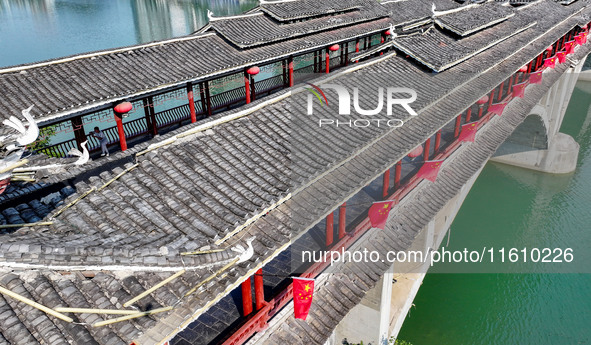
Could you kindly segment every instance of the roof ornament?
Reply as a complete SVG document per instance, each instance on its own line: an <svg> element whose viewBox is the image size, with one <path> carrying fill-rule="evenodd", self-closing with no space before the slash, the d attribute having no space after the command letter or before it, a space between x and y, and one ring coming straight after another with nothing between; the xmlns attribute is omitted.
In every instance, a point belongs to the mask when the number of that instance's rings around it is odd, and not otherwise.
<svg viewBox="0 0 591 345"><path fill-rule="evenodd" d="M77 148L72 148L68 153L68 155L80 157L72 164L77 165L82 165L89 161L89 152L87 148L87 140L80 144L83 150L81 153Z"/></svg>
<svg viewBox="0 0 591 345"><path fill-rule="evenodd" d="M0 145L7 141L6 150L10 152L32 143L36 140L39 134L39 129L33 117L30 112L33 107L33 105L28 108L21 111L22 115L28 123L27 126L19 119L11 115L9 119L5 119L2 123L6 126L10 127L16 130L19 134L11 134L0 137Z"/></svg>
<svg viewBox="0 0 591 345"><path fill-rule="evenodd" d="M394 28L394 26L391 22L390 24L390 29L389 27L390 35L390 40L393 41L395 37L399 36L395 33Z"/></svg>
<svg viewBox="0 0 591 345"><path fill-rule="evenodd" d="M243 248L245 247L240 244L236 245L236 247L232 247L231 250L236 252L240 254L237 257L238 260L236 264L244 262L248 260L253 256L254 252L254 250L252 244L256 237L254 236L246 240L247 246L247 248Z"/></svg>
<svg viewBox="0 0 591 345"><path fill-rule="evenodd" d="M208 9L207 12L208 20L210 21L214 20L214 16L212 11Z"/></svg>

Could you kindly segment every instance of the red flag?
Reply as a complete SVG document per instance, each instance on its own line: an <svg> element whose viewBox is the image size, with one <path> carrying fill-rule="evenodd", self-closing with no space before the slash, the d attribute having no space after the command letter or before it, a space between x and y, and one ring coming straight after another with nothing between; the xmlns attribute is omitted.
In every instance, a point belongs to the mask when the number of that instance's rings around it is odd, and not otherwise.
<svg viewBox="0 0 591 345"><path fill-rule="evenodd" d="M515 84L513 85L513 89L512 96L514 97L518 97L522 98L524 97L524 93L525 87L528 85L525 83L518 83L520 84Z"/></svg>
<svg viewBox="0 0 591 345"><path fill-rule="evenodd" d="M544 60L544 67L555 68L555 63L556 59L555 57L551 57Z"/></svg>
<svg viewBox="0 0 591 345"><path fill-rule="evenodd" d="M577 45L581 45L585 43L584 41L584 37L581 33L580 35L575 36L575 41Z"/></svg>
<svg viewBox="0 0 591 345"><path fill-rule="evenodd" d="M556 57L558 58L558 62L560 63L564 63L566 60L566 51L561 51L556 53Z"/></svg>
<svg viewBox="0 0 591 345"><path fill-rule="evenodd" d="M437 176L441 165L443 161L444 160L441 160L437 161L425 161L423 165L418 172L417 175L419 178L423 178L428 180L432 182L435 182Z"/></svg>
<svg viewBox="0 0 591 345"><path fill-rule="evenodd" d="M499 103L493 104L488 108L488 112L496 114L500 116L503 113L504 109L508 103L506 102L504 103Z"/></svg>
<svg viewBox="0 0 591 345"><path fill-rule="evenodd" d="M312 303L314 288L314 279L303 278L299 278L293 277L293 289L294 311L294 315L296 319L306 320L310 308Z"/></svg>
<svg viewBox="0 0 591 345"><path fill-rule="evenodd" d="M585 32L581 33L581 34L583 38L583 44L587 42L587 38L588 32Z"/></svg>
<svg viewBox="0 0 591 345"><path fill-rule="evenodd" d="M575 41L569 41L565 43L565 48L567 56L568 55L574 53Z"/></svg>
<svg viewBox="0 0 591 345"><path fill-rule="evenodd" d="M383 202L377 202L372 205L368 211L368 215L372 226L377 228L384 229L388 216L393 205L395 201L385 201Z"/></svg>
<svg viewBox="0 0 591 345"><path fill-rule="evenodd" d="M542 81L542 71L538 71L540 72L532 73L530 76L529 80L531 84L540 84Z"/></svg>
<svg viewBox="0 0 591 345"><path fill-rule="evenodd" d="M475 140L475 136L478 129L477 122L473 122L462 125L461 130L461 132L458 139L463 142L474 142Z"/></svg>

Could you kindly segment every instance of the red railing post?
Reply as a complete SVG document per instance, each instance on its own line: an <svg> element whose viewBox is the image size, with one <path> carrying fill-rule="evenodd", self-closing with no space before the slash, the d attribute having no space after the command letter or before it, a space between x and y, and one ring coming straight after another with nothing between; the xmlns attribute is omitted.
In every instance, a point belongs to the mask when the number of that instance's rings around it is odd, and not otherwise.
<svg viewBox="0 0 591 345"><path fill-rule="evenodd" d="M385 171L383 175L383 182L382 197L385 198L388 196L389 187L390 175L390 169L389 169Z"/></svg>
<svg viewBox="0 0 591 345"><path fill-rule="evenodd" d="M123 151L127 150L127 146L125 134L123 124L122 118L122 114L120 114L114 111L114 115L117 127L121 151Z"/></svg>
<svg viewBox="0 0 591 345"><path fill-rule="evenodd" d="M241 284L242 299L243 305L243 316L247 316L251 314L253 310L252 299L251 277L250 279L250 277L242 283Z"/></svg>
<svg viewBox="0 0 591 345"><path fill-rule="evenodd" d="M325 58L326 68L325 70L327 75L330 71L330 59L329 50L327 47L326 49Z"/></svg>
<svg viewBox="0 0 591 345"><path fill-rule="evenodd" d="M254 279L255 291L255 303L256 309L257 311L261 309L264 305L264 294L263 273L262 268L256 272Z"/></svg>
<svg viewBox="0 0 591 345"><path fill-rule="evenodd" d="M339 230L338 235L339 239L341 239L345 236L346 232L346 203L344 203L340 206L339 211Z"/></svg>
<svg viewBox="0 0 591 345"><path fill-rule="evenodd" d="M328 247L333 244L334 236L334 212L330 214L329 214L326 219L326 247Z"/></svg>
<svg viewBox="0 0 591 345"><path fill-rule="evenodd" d="M395 168L395 179L394 183L395 189L398 189L400 187L401 171L401 161L400 161L396 163Z"/></svg>
<svg viewBox="0 0 591 345"><path fill-rule="evenodd" d="M428 138L425 143L425 146L423 154L424 154L424 158L423 156L424 161L428 161L429 160L430 148L431 138Z"/></svg>
<svg viewBox="0 0 591 345"><path fill-rule="evenodd" d="M191 122L193 123L196 122L196 116L195 105L194 100L193 87L191 82L187 82L187 96L189 104Z"/></svg>
<svg viewBox="0 0 591 345"><path fill-rule="evenodd" d="M439 153L441 140L441 135L442 131L441 129L437 131L435 141L435 146L434 151L435 153Z"/></svg>
<svg viewBox="0 0 591 345"><path fill-rule="evenodd" d="M491 94L489 98L488 108L489 107L491 106L494 99L494 96L495 90L494 88L491 92Z"/></svg>
<svg viewBox="0 0 591 345"><path fill-rule="evenodd" d="M499 93L498 94L498 98L497 98L499 102L502 99L504 86L505 81L503 81L500 85Z"/></svg>

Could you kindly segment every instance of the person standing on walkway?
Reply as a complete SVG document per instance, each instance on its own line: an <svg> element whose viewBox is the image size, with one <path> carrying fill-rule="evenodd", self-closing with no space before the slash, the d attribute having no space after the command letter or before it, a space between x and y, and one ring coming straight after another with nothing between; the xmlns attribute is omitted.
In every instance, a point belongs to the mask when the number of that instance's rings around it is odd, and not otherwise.
<svg viewBox="0 0 591 345"><path fill-rule="evenodd" d="M89 134L98 140L101 146L102 153L101 156L109 156L109 153L107 147L108 140L106 136L99 128L100 127L95 127L93 132L89 132L91 133Z"/></svg>

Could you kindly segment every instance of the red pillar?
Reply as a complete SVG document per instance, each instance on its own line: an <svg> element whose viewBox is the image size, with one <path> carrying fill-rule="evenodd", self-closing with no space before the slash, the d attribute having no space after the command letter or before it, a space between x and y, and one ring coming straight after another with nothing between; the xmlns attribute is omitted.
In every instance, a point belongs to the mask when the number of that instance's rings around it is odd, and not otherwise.
<svg viewBox="0 0 591 345"><path fill-rule="evenodd" d="M114 112L115 116L114 115L117 127L120 144L121 151L123 151L127 150L127 145L125 135L122 118L122 114L120 114L116 112Z"/></svg>
<svg viewBox="0 0 591 345"><path fill-rule="evenodd" d="M256 273L254 277L255 291L255 299L256 311L260 310L263 306L264 302L264 290L263 277L263 273L262 269L259 269Z"/></svg>
<svg viewBox="0 0 591 345"><path fill-rule="evenodd" d="M329 51L327 47L325 55L326 59L325 58L326 66L326 73L328 74L330 71L330 60Z"/></svg>
<svg viewBox="0 0 591 345"><path fill-rule="evenodd" d="M187 83L187 93L189 104L190 113L191 121L192 123L196 122L196 115L194 99L193 88L191 82Z"/></svg>
<svg viewBox="0 0 591 345"><path fill-rule="evenodd" d="M332 213L327 216L326 221L326 246L328 247L333 244L334 230L334 213Z"/></svg>
<svg viewBox="0 0 591 345"><path fill-rule="evenodd" d="M500 87L498 95L498 101L501 101L504 87L504 80L500 85Z"/></svg>
<svg viewBox="0 0 591 345"><path fill-rule="evenodd" d="M401 171L401 161L400 161L396 163L395 168L395 179L394 184L396 189L398 189L400 187Z"/></svg>
<svg viewBox="0 0 591 345"><path fill-rule="evenodd" d="M382 197L385 198L388 196L389 188L390 173L390 169L389 169L385 171L383 175L383 182Z"/></svg>
<svg viewBox="0 0 591 345"><path fill-rule="evenodd" d="M508 89L510 93L512 90L512 89L514 78L517 75L511 75L509 82Z"/></svg>
<svg viewBox="0 0 591 345"><path fill-rule="evenodd" d="M243 306L243 316L246 316L252 313L253 309L252 302L252 297L251 278L249 277L248 279L244 281L241 285L242 298Z"/></svg>
<svg viewBox="0 0 591 345"><path fill-rule="evenodd" d="M479 109L478 116L479 120L482 116L483 110L484 105L479 105Z"/></svg>
<svg viewBox="0 0 591 345"><path fill-rule="evenodd" d="M454 131L454 137L456 138L458 137L460 132L461 118L461 113L456 119Z"/></svg>
<svg viewBox="0 0 591 345"><path fill-rule="evenodd" d="M249 76L246 72L244 78L245 82L245 86L246 104L249 104L251 101L251 92Z"/></svg>
<svg viewBox="0 0 591 345"><path fill-rule="evenodd" d="M430 148L431 138L428 138L425 143L424 154L424 158L423 156L424 161L428 161L429 160Z"/></svg>
<svg viewBox="0 0 591 345"><path fill-rule="evenodd" d="M290 56L289 58L289 62L288 66L289 70L289 85L290 87L294 86L294 68L293 57Z"/></svg>
<svg viewBox="0 0 591 345"><path fill-rule="evenodd" d="M466 123L470 122L472 111L472 109L470 108L467 109L466 118Z"/></svg>
<svg viewBox="0 0 591 345"><path fill-rule="evenodd" d="M434 149L435 153L439 153L440 146L441 140L441 132L442 134L441 128L436 134L435 144L435 148Z"/></svg>
<svg viewBox="0 0 591 345"><path fill-rule="evenodd" d="M356 39L355 52L359 52L359 39Z"/></svg>
<svg viewBox="0 0 591 345"><path fill-rule="evenodd" d="M492 104L494 98L494 94L495 90L494 88L491 92L491 94L489 98L489 101L488 106L490 107Z"/></svg>
<svg viewBox="0 0 591 345"><path fill-rule="evenodd" d="M341 239L345 236L346 232L346 203L344 203L340 206L339 211L339 227L338 238Z"/></svg>

